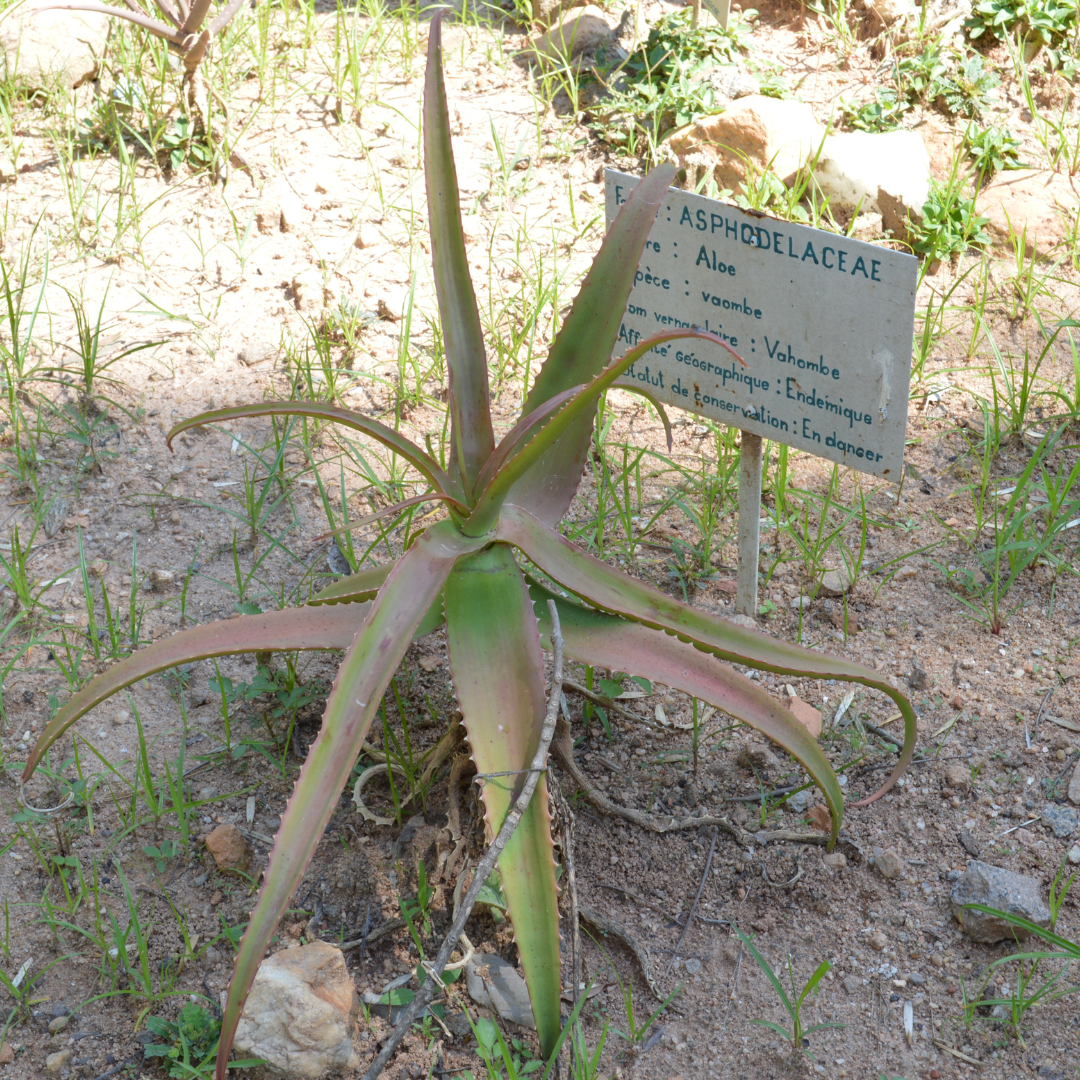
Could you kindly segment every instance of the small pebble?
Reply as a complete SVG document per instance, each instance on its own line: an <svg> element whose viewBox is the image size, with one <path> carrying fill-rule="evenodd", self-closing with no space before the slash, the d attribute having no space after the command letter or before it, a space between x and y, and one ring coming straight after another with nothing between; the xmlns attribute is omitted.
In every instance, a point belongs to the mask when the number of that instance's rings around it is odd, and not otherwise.
<svg viewBox="0 0 1080 1080"><path fill-rule="evenodd" d="M701 968L701 961L695 958L690 958L685 961L685 966L688 973L695 974L699 972Z"/></svg>
<svg viewBox="0 0 1080 1080"><path fill-rule="evenodd" d="M112 720L114 724L119 726L127 723L130 718L129 713L125 710L121 710L113 714Z"/></svg>
<svg viewBox="0 0 1080 1080"><path fill-rule="evenodd" d="M61 1015L53 1018L48 1025L48 1029L50 1033L55 1034L64 1030L70 1021L70 1015Z"/></svg>

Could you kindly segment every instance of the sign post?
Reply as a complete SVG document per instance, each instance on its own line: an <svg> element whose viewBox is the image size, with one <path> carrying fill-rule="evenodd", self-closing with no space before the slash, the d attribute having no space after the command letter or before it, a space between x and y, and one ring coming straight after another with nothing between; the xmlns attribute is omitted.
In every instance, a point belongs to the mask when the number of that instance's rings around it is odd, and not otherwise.
<svg viewBox="0 0 1080 1080"><path fill-rule="evenodd" d="M658 400L740 428L742 435L736 610L752 616L757 614L757 572L763 439L783 443L860 471L898 482L902 476L918 262L910 255L764 215L683 191L670 188L649 236L620 330L616 356L662 329L699 327L720 336L744 360L744 365L716 345L697 339L659 344L627 370L620 382L646 387ZM611 169L606 170L606 212L609 225L639 179Z"/></svg>

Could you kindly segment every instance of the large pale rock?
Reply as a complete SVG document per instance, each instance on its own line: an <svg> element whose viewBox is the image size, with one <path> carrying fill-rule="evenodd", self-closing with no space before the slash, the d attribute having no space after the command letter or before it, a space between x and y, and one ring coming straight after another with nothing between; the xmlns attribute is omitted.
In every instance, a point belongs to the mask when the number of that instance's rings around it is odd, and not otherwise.
<svg viewBox="0 0 1080 1080"><path fill-rule="evenodd" d="M903 20L915 17L918 11L913 0L866 0L867 5L885 27L890 27Z"/></svg>
<svg viewBox="0 0 1080 1080"><path fill-rule="evenodd" d="M1078 764L1073 774L1068 790L1068 798L1075 804L1080 805L1080 764Z"/></svg>
<svg viewBox="0 0 1080 1080"><path fill-rule="evenodd" d="M593 50L611 40L612 28L600 9L592 4L584 7L571 10L533 43L532 48L536 55L547 59L559 61Z"/></svg>
<svg viewBox="0 0 1080 1080"><path fill-rule="evenodd" d="M855 132L832 135L826 138L814 172L815 179L824 194L831 197L833 206L881 214L883 227L899 238L907 235L906 221L909 215L920 215L929 193L931 177L929 155L920 136L907 130L879 133Z"/></svg>
<svg viewBox="0 0 1080 1080"><path fill-rule="evenodd" d="M107 42L110 20L108 16L87 12L51 10L34 14L30 4L12 10L0 20L0 52L3 58L3 75L31 88L47 90L59 84L72 89L95 77Z"/></svg>
<svg viewBox="0 0 1080 1080"><path fill-rule="evenodd" d="M502 1019L533 1030L536 1026L526 983L514 967L497 955L479 953L466 966L466 986L470 996L477 1004L491 1009Z"/></svg>
<svg viewBox="0 0 1080 1080"><path fill-rule="evenodd" d="M360 1059L351 1041L360 1004L341 951L326 942L314 942L308 945L284 950L263 961L257 973L236 1030L235 1046L242 1055L265 1058L272 1070L286 1076L316 1078L331 1070L358 1068Z"/></svg>
<svg viewBox="0 0 1080 1080"><path fill-rule="evenodd" d="M1047 170L1012 170L999 173L978 195L976 205L977 211L990 217L986 229L994 246L1009 252L1013 251L1013 237L1024 237L1025 255L1030 256L1036 253L1045 254L1063 242L1069 234L1070 222L1075 224L1080 198L1080 190L1075 179Z"/></svg>
<svg viewBox="0 0 1080 1080"><path fill-rule="evenodd" d="M1016 938L1021 941L1030 936L1027 932L995 916L974 910L963 910L962 904L979 903L1014 916L1020 916L1042 927L1050 928L1050 910L1042 898L1042 890L1038 881L976 860L969 860L966 871L957 882L950 895L954 913L969 937L976 941L989 943Z"/></svg>
<svg viewBox="0 0 1080 1080"><path fill-rule="evenodd" d="M808 104L790 100L784 101L755 94L737 100L723 112L705 117L672 133L668 139L668 146L682 166L704 162L712 167L716 181L721 187L736 190L744 184L750 174L760 176L768 167L783 180L788 181L818 148L823 132Z"/></svg>

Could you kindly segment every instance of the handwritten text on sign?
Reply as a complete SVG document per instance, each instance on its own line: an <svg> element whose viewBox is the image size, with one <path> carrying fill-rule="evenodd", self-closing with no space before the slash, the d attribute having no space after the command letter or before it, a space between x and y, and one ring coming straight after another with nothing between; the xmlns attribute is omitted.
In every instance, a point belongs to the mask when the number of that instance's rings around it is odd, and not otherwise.
<svg viewBox="0 0 1080 1080"><path fill-rule="evenodd" d="M902 473L918 261L911 256L815 229L751 214L725 203L671 188L652 229L625 315L615 356L664 328L698 326L723 338L746 362L746 368L720 347L693 339L660 344L630 368L622 381L640 384L661 400L862 471L899 481ZM606 210L609 225L637 182L636 177L606 170Z"/></svg>

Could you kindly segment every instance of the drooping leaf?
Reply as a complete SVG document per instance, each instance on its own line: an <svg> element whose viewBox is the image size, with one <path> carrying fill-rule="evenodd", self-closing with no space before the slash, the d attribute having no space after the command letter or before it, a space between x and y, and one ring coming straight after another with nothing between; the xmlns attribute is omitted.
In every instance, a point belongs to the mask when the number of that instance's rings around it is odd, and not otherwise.
<svg viewBox="0 0 1080 1080"><path fill-rule="evenodd" d="M277 416L305 416L346 426L375 438L413 465L436 490L460 502L464 500L463 492L430 455L396 431L362 414L322 403L301 401L271 401L210 411L194 416L174 426L165 440L170 449L172 440L180 433L194 427L246 417Z"/></svg>
<svg viewBox="0 0 1080 1080"><path fill-rule="evenodd" d="M490 836L496 835L525 780L524 772L538 748L545 713L544 668L536 620L522 575L508 545L495 545L458 563L445 585L447 641L454 686L478 772L483 779L482 791ZM499 868L544 1055L549 1054L558 1037L560 980L557 893L546 783L542 776L535 794L514 835L500 857Z"/></svg>
<svg viewBox="0 0 1080 1080"><path fill-rule="evenodd" d="M545 573L569 591L601 609L671 633L724 660L780 674L838 679L860 683L887 694L899 708L905 720L904 746L894 771L878 791L851 806L864 806L883 795L906 769L913 755L917 733L916 715L908 699L872 669L748 629L694 608L632 578L578 548L522 508L508 504L503 507L495 537L516 546Z"/></svg>
<svg viewBox="0 0 1080 1080"><path fill-rule="evenodd" d="M433 267L449 381L451 417L451 473L456 465L465 477L463 487L472 491L479 470L492 453L495 443L490 416L488 375L484 340L470 274L460 213L458 184L452 150L447 103L442 71L441 12L433 18L430 25L424 99L423 134L426 184ZM457 461L459 445L464 459Z"/></svg>
<svg viewBox="0 0 1080 1080"><path fill-rule="evenodd" d="M96 0L56 0L36 5L33 11L56 10L67 10L88 12L115 17L134 23L149 32L178 44L182 39L177 28L161 23L142 12L96 2Z"/></svg>
<svg viewBox="0 0 1080 1080"><path fill-rule="evenodd" d="M800 762L823 793L833 818L832 843L836 840L842 822L843 796L833 769L815 739L795 717L761 687L716 658L675 637L622 618L575 604L535 583L529 585L545 646L550 648L550 617L545 604L550 597L557 604L567 658L589 665L625 671L686 693L722 710L766 736Z"/></svg>
<svg viewBox="0 0 1080 1080"><path fill-rule="evenodd" d="M95 706L119 691L149 676L192 661L247 652L266 651L347 649L365 620L370 604L358 603L319 610L311 608L286 609L242 616L190 628L163 639L121 660L91 680L67 701L48 724L32 750L23 773L23 782L29 779L46 750L73 724Z"/></svg>
<svg viewBox="0 0 1080 1080"><path fill-rule="evenodd" d="M673 166L665 165L653 170L635 187L612 224L522 409L526 415L559 393L591 379L610 362L644 246L676 171ZM571 503L581 477L592 436L595 405L577 419L565 436L516 483L509 500L525 507L550 526L557 524Z"/></svg>
<svg viewBox="0 0 1080 1080"><path fill-rule="evenodd" d="M516 482L545 457L548 451L567 438L577 419L586 415L591 417L598 397L638 360L658 345L668 341L689 338L705 340L722 346L744 363L723 340L712 333L695 328L681 328L662 332L643 341L610 364L579 391L568 398L566 404L541 427L501 466L477 500L475 507L464 527L467 535L481 535L493 527L500 507L514 489Z"/></svg>
<svg viewBox="0 0 1080 1080"><path fill-rule="evenodd" d="M656 411L661 421L665 434L668 452L670 453L673 447L673 432L671 422L663 405L655 395L641 386L620 385L619 389L629 393L637 395L648 401Z"/></svg>
<svg viewBox="0 0 1080 1080"><path fill-rule="evenodd" d="M307 601L311 605L327 605L370 600L376 595L393 568L394 563L388 563L375 567L365 568L355 573L344 576L316 593Z"/></svg>
<svg viewBox="0 0 1080 1080"><path fill-rule="evenodd" d="M428 529L399 560L371 606L368 617L343 658L327 703L319 736L310 749L282 819L257 903L240 946L223 1018L216 1072L217 1080L224 1080L230 1049L243 1003L278 921L318 845L387 686L400 663L418 625L439 594L456 560L476 549L450 522L441 522Z"/></svg>

